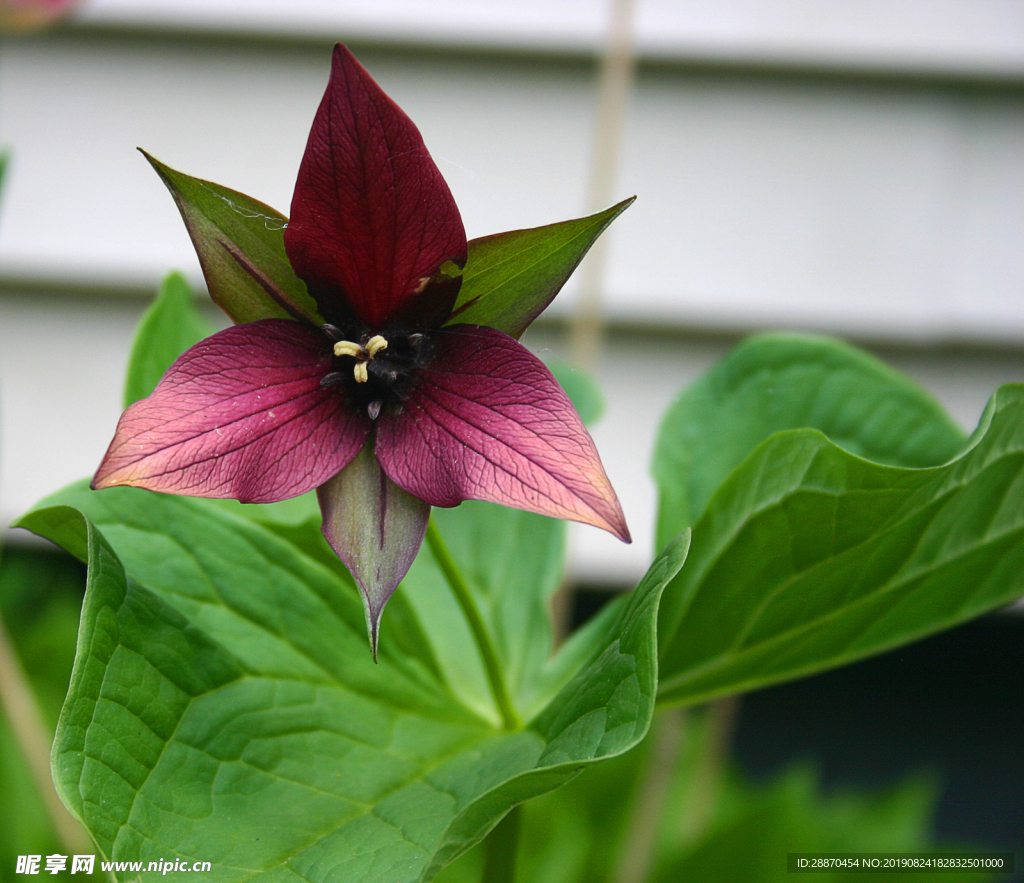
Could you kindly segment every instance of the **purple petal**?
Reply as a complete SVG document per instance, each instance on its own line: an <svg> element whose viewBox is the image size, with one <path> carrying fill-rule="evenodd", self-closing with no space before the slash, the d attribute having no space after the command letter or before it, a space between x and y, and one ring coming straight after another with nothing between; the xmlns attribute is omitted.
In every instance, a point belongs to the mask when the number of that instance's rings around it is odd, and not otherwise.
<svg viewBox="0 0 1024 883"><path fill-rule="evenodd" d="M422 543L429 518L430 506L408 494L388 479L379 466L369 444L342 471L319 488L317 494L323 516L322 531L332 548L351 571L361 590L373 655L376 660L379 623L385 604L411 566Z"/></svg>
<svg viewBox="0 0 1024 883"><path fill-rule="evenodd" d="M347 465L364 444L370 428L368 418L348 408L338 387L323 389L319 382L331 370L332 359L325 337L298 323L276 318L227 328L197 344L177 359L149 397L135 403L121 416L114 439L93 481L94 489L125 484L170 493L264 503L286 499L317 487Z"/></svg>
<svg viewBox="0 0 1024 883"><path fill-rule="evenodd" d="M383 469L396 484L431 505L451 507L467 499L486 500L555 517L579 521L605 528L628 543L629 535L621 508L605 473L593 443L566 395L542 362L512 338L493 329L466 325L449 327L435 334L436 353L428 367L421 368L401 410L382 414L377 423L376 453Z"/></svg>
<svg viewBox="0 0 1024 883"><path fill-rule="evenodd" d="M439 325L448 317L458 292L459 278L437 277L440 266L450 260L463 267L468 249L461 218L447 185L430 156L415 125L381 89L344 46L335 47L330 81L312 126L292 202L291 219L285 233L285 247L295 272L304 280L327 320L341 326L354 317L373 330L382 330L390 324L406 327Z"/></svg>

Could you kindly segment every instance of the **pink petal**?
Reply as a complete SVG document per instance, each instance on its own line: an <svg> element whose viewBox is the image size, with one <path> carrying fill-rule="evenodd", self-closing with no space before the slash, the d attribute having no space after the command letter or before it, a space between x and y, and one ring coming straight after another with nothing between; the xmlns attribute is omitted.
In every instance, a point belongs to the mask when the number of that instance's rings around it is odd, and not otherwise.
<svg viewBox="0 0 1024 883"><path fill-rule="evenodd" d="M465 264L467 245L461 218L447 185L430 156L415 125L379 87L346 48L335 46L330 81L315 118L300 169L291 208L291 219L284 235L286 252L298 276L304 280L328 321L342 326L353 316L372 330L382 330L391 323L404 327L439 325L448 317L458 291L459 277L424 285L446 261Z"/></svg>
<svg viewBox="0 0 1024 883"><path fill-rule="evenodd" d="M177 359L149 397L134 404L121 416L114 439L93 481L93 488L127 485L192 496L239 499L243 502L272 502L298 495L320 485L343 468L363 446L371 425L366 417L348 408L339 387L321 388L320 381L331 369L332 359L326 338L298 323L278 318L231 327L198 343Z"/></svg>
<svg viewBox="0 0 1024 883"><path fill-rule="evenodd" d="M605 473L593 443L566 395L542 362L512 338L493 329L462 324L435 333L436 352L430 365L420 370L400 412L383 413L377 423L376 453L383 469L394 482L414 496L432 505L451 507L467 499L486 500L555 517L579 521L605 528L628 543L629 535L621 508Z"/></svg>
<svg viewBox="0 0 1024 883"><path fill-rule="evenodd" d="M387 478L381 469L369 445L338 474L320 487L317 493L323 517L322 531L332 548L350 570L361 589L372 651L376 659L380 617L386 603L411 566L423 541L431 507L405 492Z"/></svg>

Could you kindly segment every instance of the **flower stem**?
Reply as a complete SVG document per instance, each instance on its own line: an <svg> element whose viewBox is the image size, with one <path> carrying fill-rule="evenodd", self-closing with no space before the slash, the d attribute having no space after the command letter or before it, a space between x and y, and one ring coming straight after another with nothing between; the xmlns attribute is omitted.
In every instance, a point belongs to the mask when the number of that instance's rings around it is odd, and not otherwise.
<svg viewBox="0 0 1024 883"><path fill-rule="evenodd" d="M484 840L484 864L482 878L483 883L515 883L520 824L521 806L516 804Z"/></svg>
<svg viewBox="0 0 1024 883"><path fill-rule="evenodd" d="M515 730L521 728L521 722L512 702L505 682L501 664L490 633L474 600L469 586L450 553L436 525L435 519L431 516L426 532L426 540L439 566L454 594L465 616L478 648L495 701L501 715L505 730Z"/></svg>

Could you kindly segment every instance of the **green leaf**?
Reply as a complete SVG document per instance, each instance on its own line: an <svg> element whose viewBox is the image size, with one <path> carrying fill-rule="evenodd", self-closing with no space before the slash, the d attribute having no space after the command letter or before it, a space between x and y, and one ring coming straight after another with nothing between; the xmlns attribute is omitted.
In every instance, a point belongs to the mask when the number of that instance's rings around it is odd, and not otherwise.
<svg viewBox="0 0 1024 883"><path fill-rule="evenodd" d="M565 525L561 521L488 503L472 500L452 509L435 509L432 516L469 586L492 635L514 703L524 720L537 710L538 691L543 690L543 675L552 650L552 633L548 610L549 599L561 581L565 542ZM423 549L399 590L419 617L451 691L480 714L497 723L499 718L473 636L430 549ZM385 630L381 641L389 640Z"/></svg>
<svg viewBox="0 0 1024 883"><path fill-rule="evenodd" d="M469 501L451 509L435 509L433 515L455 561L463 573L494 640L516 709L522 719L529 719L557 693L583 662L608 640L608 629L619 612L622 599L604 609L600 616L570 636L553 656L554 637L550 617L551 598L560 585L564 567L566 529L563 521L479 501ZM402 640L408 651L436 660L438 675L461 702L496 725L501 720L469 627L429 548L425 547L387 606L381 633L381 643ZM311 504L314 510L305 521L298 521L280 504L224 507L257 521L351 583L347 570L323 539L314 497ZM416 634L396 634L391 623L394 618L410 618L405 628L415 627ZM222 506L226 501L210 501Z"/></svg>
<svg viewBox="0 0 1024 883"><path fill-rule="evenodd" d="M150 395L171 364L188 348L213 333L213 328L196 309L192 293L187 282L180 273L170 273L164 280L157 298L144 315L137 331L130 356L124 394L124 408Z"/></svg>
<svg viewBox="0 0 1024 883"><path fill-rule="evenodd" d="M493 327L518 339L530 324L550 303L596 240L612 221L634 201L634 196L592 216L530 229L505 232L470 241L461 289L449 324L464 323Z"/></svg>
<svg viewBox="0 0 1024 883"><path fill-rule="evenodd" d="M90 829L104 858L142 862L169 857L214 862L213 881L276 880L297 876L309 881L425 881L484 836L513 805L558 786L590 763L628 751L645 735L652 711L657 677L654 628L661 589L683 563L686 536L669 547L626 603L607 643L579 669L557 697L522 732L502 732L466 709L438 681L429 666L382 639L378 666L366 650L362 609L356 594L328 569L258 524L201 501L116 488L93 493L78 484L49 501L70 504L34 510L21 524L50 538L89 562L89 580L71 689L58 728L53 767L64 798ZM385 612L385 634L400 631Z"/></svg>
<svg viewBox="0 0 1024 883"><path fill-rule="evenodd" d="M808 335L772 334L754 337L742 343L676 399L663 420L651 468L659 490L658 540L665 543L685 526L694 524L717 487L757 446L775 432L806 427L817 429L846 450L877 462L908 467L935 466L948 460L960 450L967 438L928 393L912 381L866 353L840 341Z"/></svg>
<svg viewBox="0 0 1024 883"><path fill-rule="evenodd" d="M813 429L778 433L760 445L716 491L693 530L693 547L688 566L666 591L659 628L662 666L660 698L666 702L690 704L815 672L898 646L1009 603L1024 592L1024 385L1003 386L990 402L974 435L962 453L942 466L912 469L875 464L840 448Z"/></svg>
<svg viewBox="0 0 1024 883"><path fill-rule="evenodd" d="M301 319L319 326L323 321L303 282L296 276L285 253L283 235L288 219L259 201L230 189L173 170L143 151L174 197L197 252L212 298L236 324L270 318Z"/></svg>

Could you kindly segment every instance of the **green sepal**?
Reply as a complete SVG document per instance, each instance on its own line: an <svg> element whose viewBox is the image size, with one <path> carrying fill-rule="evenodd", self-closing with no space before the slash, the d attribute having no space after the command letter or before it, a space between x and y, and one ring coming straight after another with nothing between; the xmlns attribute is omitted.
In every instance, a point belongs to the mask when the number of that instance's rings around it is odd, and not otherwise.
<svg viewBox="0 0 1024 883"><path fill-rule="evenodd" d="M598 237L636 198L631 197L606 210L587 217L529 229L512 231L474 239L468 243L468 257L458 298L448 324L471 324L492 327L518 339L534 319L548 306Z"/></svg>
<svg viewBox="0 0 1024 883"><path fill-rule="evenodd" d="M296 319L318 326L324 322L304 283L295 275L285 252L283 233L289 219L262 203L234 190L175 171L142 151L169 189L177 204L197 252L212 298L236 324L271 318Z"/></svg>

